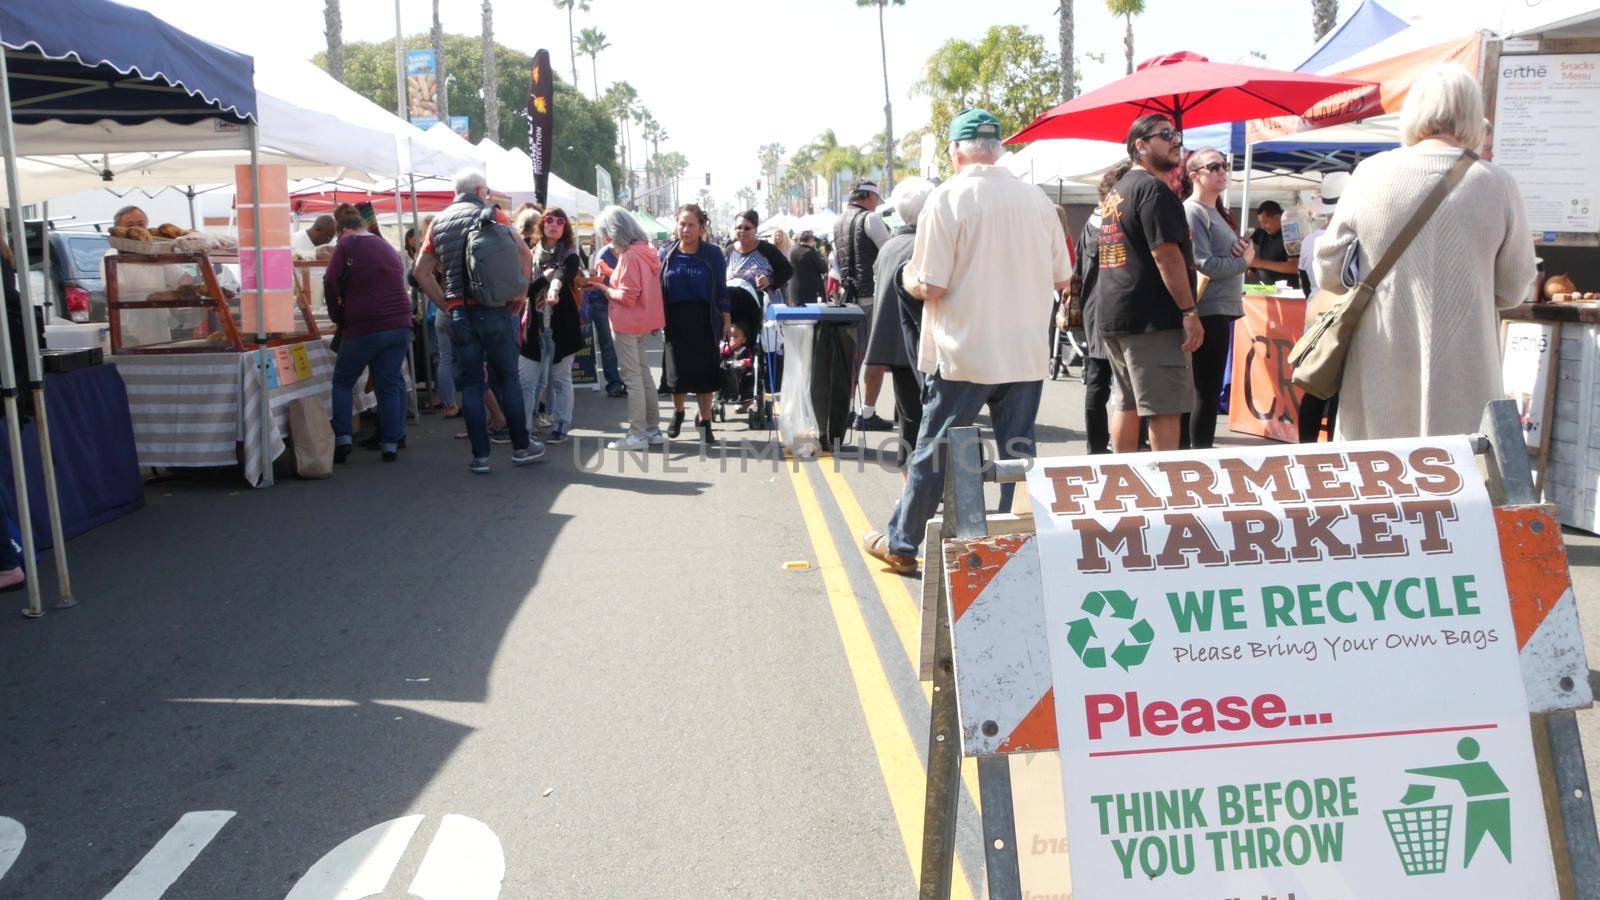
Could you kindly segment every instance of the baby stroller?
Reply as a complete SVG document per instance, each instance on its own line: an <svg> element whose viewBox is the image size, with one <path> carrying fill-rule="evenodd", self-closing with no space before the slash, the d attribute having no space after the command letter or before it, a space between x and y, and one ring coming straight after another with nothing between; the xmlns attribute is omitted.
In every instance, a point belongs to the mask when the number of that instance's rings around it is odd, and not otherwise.
<svg viewBox="0 0 1600 900"><path fill-rule="evenodd" d="M1070 374L1069 367L1076 363L1082 363L1087 360L1086 337L1083 324L1081 303L1077 298L1068 299L1059 296L1050 318L1050 340L1051 356L1049 364L1049 377L1055 381L1061 374ZM1061 303L1068 303L1068 320L1066 328L1060 328L1058 314Z"/></svg>
<svg viewBox="0 0 1600 900"><path fill-rule="evenodd" d="M744 407L747 424L752 429L765 429L771 426L773 409L770 394L775 387L766 383L770 376L770 359L763 347L763 314L766 298L763 292L744 279L733 279L728 282L730 297L732 325L743 333L746 344L742 353L724 357L724 383L715 398L714 415L718 422L728 421L730 406L736 411Z"/></svg>

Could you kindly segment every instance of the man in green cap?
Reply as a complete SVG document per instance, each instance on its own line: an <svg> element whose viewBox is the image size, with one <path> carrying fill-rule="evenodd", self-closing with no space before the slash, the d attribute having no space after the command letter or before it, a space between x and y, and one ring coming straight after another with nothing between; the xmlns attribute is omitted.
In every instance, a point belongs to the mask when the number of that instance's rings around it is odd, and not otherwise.
<svg viewBox="0 0 1600 900"><path fill-rule="evenodd" d="M949 152L958 173L930 194L920 215L913 256L901 275L905 291L925 304L916 364L925 377L922 427L909 460L902 494L885 532L870 532L862 537L864 550L902 575L916 571L916 551L942 494L941 456L950 429L972 425L983 408L988 408L1001 458L1027 458L1034 453L1034 425L1048 363L1048 330L1054 293L1069 286L1072 266L1061 221L1044 194L996 163L1002 152L1000 121L983 109L963 111L951 122ZM1009 508L1014 485L1002 487L1002 508Z"/></svg>

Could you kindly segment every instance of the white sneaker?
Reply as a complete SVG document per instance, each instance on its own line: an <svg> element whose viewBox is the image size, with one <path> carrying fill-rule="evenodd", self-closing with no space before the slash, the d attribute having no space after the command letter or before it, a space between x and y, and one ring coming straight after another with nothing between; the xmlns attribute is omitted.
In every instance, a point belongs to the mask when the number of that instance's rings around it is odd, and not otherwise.
<svg viewBox="0 0 1600 900"><path fill-rule="evenodd" d="M642 450L649 446L651 442L647 438L629 433L620 439L608 442L606 449L616 451L637 451Z"/></svg>
<svg viewBox="0 0 1600 900"><path fill-rule="evenodd" d="M649 430L647 434L647 438L649 446L662 446L665 442L665 438L659 428Z"/></svg>
<svg viewBox="0 0 1600 900"><path fill-rule="evenodd" d="M535 418L535 428L548 429L553 426L554 421L549 415L541 414Z"/></svg>

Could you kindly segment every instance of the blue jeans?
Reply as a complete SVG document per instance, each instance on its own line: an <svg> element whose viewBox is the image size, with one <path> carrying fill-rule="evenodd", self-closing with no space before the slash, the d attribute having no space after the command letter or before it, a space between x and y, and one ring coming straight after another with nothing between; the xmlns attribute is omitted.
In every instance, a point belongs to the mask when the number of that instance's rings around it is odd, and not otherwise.
<svg viewBox="0 0 1600 900"><path fill-rule="evenodd" d="M453 351L447 321L440 314L430 326L433 332L433 343L438 355L438 380L436 391L439 402L447 406L454 406L457 402L454 371Z"/></svg>
<svg viewBox="0 0 1600 900"><path fill-rule="evenodd" d="M511 433L513 450L529 448L529 437L525 423L523 401L517 367L519 322L508 308L460 307L450 310L450 327L456 383L473 456L484 459L491 454L483 395L486 365L489 371L489 384L501 406Z"/></svg>
<svg viewBox="0 0 1600 900"><path fill-rule="evenodd" d="M541 396L544 401L547 414L552 422L552 432L565 432L570 430L574 400L572 373L573 353L557 361L555 354L553 330L547 327L541 334L541 361L535 364L538 368L537 383L527 395L531 400L524 401L532 404L526 413L531 422Z"/></svg>
<svg viewBox="0 0 1600 900"><path fill-rule="evenodd" d="M925 535L927 523L937 509L943 496L947 438L952 428L974 425L979 413L987 404L1001 459L1030 458L1034 455L1035 422L1042 391L1042 381L989 385L947 380L935 374L926 377L923 388L923 418L915 449L908 460L906 484L888 525L887 538L889 552L902 556L914 556ZM1001 491L1001 508L1009 508L1016 485L1005 484Z"/></svg>
<svg viewBox="0 0 1600 900"><path fill-rule="evenodd" d="M370 367L378 402L379 440L381 449L392 452L404 437L406 405L402 366L410 346L412 330L407 327L342 340L333 371L331 394L333 431L338 445L352 444L353 389L363 371Z"/></svg>
<svg viewBox="0 0 1600 900"><path fill-rule="evenodd" d="M587 306L589 320L594 323L596 348L599 354L608 393L614 393L625 388L625 384L621 378L612 330L609 321L609 299L600 294L597 299L592 294Z"/></svg>

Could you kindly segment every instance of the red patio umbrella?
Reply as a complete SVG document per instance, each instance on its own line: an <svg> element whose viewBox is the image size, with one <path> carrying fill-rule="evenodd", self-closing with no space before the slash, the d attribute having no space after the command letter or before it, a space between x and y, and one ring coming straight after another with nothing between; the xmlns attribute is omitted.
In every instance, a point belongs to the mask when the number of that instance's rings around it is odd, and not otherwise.
<svg viewBox="0 0 1600 900"><path fill-rule="evenodd" d="M1074 138L1122 141L1134 120L1149 113L1163 113L1181 128L1286 115L1297 116L1321 100L1342 91L1371 86L1366 82L1321 76L1313 74L1211 62L1206 58L1187 51L1149 58L1130 75L1055 107L1006 140L1010 144L1052 138Z"/></svg>

